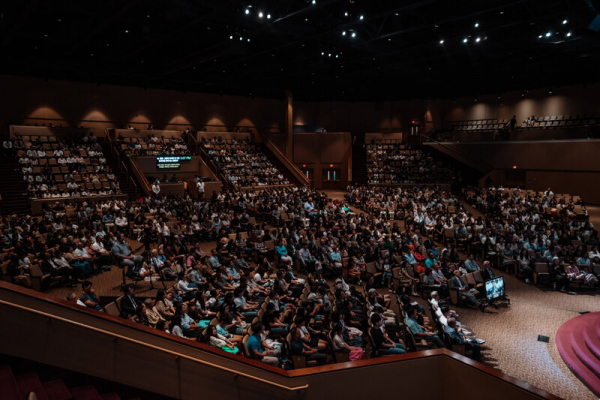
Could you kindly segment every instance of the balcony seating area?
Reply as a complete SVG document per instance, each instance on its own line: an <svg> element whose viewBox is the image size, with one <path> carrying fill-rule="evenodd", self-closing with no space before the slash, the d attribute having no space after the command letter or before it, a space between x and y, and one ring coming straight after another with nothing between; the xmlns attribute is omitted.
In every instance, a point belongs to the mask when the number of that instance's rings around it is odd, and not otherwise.
<svg viewBox="0 0 600 400"><path fill-rule="evenodd" d="M15 136L14 141L19 168L31 199L42 198L61 198L121 194L120 184L107 163L103 150L95 136L91 135L75 140L61 140L55 136Z"/></svg>
<svg viewBox="0 0 600 400"><path fill-rule="evenodd" d="M525 130L538 129L544 129L571 128L595 126L598 125L600 119L599 115L584 114L580 115L570 115L536 116L529 117L525 119L519 129Z"/></svg>
<svg viewBox="0 0 600 400"><path fill-rule="evenodd" d="M453 171L431 157L431 155L420 150L414 150L398 141L374 141L367 145L367 178L369 184L392 184L415 183L449 183L452 179Z"/></svg>

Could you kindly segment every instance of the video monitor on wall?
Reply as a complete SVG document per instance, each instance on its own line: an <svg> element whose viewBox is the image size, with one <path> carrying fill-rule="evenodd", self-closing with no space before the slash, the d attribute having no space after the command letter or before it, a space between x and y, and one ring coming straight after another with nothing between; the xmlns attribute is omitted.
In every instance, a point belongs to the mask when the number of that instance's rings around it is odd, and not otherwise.
<svg viewBox="0 0 600 400"><path fill-rule="evenodd" d="M165 156L157 156L157 169L176 170L181 167L181 162L191 161L191 156L167 155Z"/></svg>

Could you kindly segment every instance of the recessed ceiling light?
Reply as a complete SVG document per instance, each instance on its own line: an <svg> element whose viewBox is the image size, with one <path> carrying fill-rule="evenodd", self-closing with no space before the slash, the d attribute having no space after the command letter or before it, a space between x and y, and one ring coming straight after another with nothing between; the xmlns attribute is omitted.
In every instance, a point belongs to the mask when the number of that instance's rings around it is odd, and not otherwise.
<svg viewBox="0 0 600 400"><path fill-rule="evenodd" d="M565 25L568 23L567 19L566 19L562 21L562 24Z"/></svg>
<svg viewBox="0 0 600 400"><path fill-rule="evenodd" d="M467 43L468 42L468 38L464 38L463 41L463 43Z"/></svg>
<svg viewBox="0 0 600 400"><path fill-rule="evenodd" d="M259 18L263 18L264 14L261 12L259 12L258 15Z"/></svg>
<svg viewBox="0 0 600 400"><path fill-rule="evenodd" d="M148 15L146 15L147 18L151 18L150 17L149 13Z"/></svg>
<svg viewBox="0 0 600 400"><path fill-rule="evenodd" d="M125 33L129 33L129 31L127 30L125 30Z"/></svg>
<svg viewBox="0 0 600 400"><path fill-rule="evenodd" d="M359 18L359 20L363 20L364 19L364 15L360 15Z"/></svg>
<svg viewBox="0 0 600 400"><path fill-rule="evenodd" d="M250 38L249 39L248 37L247 42L250 42Z"/></svg>
<svg viewBox="0 0 600 400"><path fill-rule="evenodd" d="M240 37L240 41L244 40L243 39L243 37Z"/></svg>
<svg viewBox="0 0 600 400"><path fill-rule="evenodd" d="M351 36L354 38L355 36L356 38L356 34L354 31Z"/></svg>
<svg viewBox="0 0 600 400"><path fill-rule="evenodd" d="M443 38L442 41L441 39L439 43L441 44L445 43L444 42Z"/></svg>
<svg viewBox="0 0 600 400"><path fill-rule="evenodd" d="M346 35L346 31L343 31L342 34L342 36L345 36Z"/></svg>
<svg viewBox="0 0 600 400"><path fill-rule="evenodd" d="M476 40L476 42L480 42L481 41L480 37L477 37Z"/></svg>
<svg viewBox="0 0 600 400"><path fill-rule="evenodd" d="M541 39L543 36L544 35L540 35L537 37Z"/></svg>
<svg viewBox="0 0 600 400"><path fill-rule="evenodd" d="M569 32L565 35L568 37L569 37L573 34L570 32Z"/></svg>
<svg viewBox="0 0 600 400"><path fill-rule="evenodd" d="M474 25L475 28L478 28L479 27L479 23L477 21Z"/></svg>
<svg viewBox="0 0 600 400"><path fill-rule="evenodd" d="M549 37L553 34L551 32L547 32L546 35L546 37Z"/></svg>
<svg viewBox="0 0 600 400"><path fill-rule="evenodd" d="M271 14L267 14L267 19L271 19Z"/></svg>
<svg viewBox="0 0 600 400"><path fill-rule="evenodd" d="M347 18L348 16L348 12L345 12L344 14Z"/></svg>
<svg viewBox="0 0 600 400"><path fill-rule="evenodd" d="M233 38L232 34L230 37L230 40L234 39Z"/></svg>

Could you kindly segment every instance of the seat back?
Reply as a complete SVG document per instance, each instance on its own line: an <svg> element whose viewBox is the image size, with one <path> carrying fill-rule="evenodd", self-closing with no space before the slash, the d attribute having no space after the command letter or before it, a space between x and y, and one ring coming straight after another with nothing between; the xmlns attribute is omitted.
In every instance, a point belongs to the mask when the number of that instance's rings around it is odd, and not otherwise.
<svg viewBox="0 0 600 400"><path fill-rule="evenodd" d="M104 309L107 314L114 316L119 316L120 313L118 308L115 302L113 301L105 306Z"/></svg>

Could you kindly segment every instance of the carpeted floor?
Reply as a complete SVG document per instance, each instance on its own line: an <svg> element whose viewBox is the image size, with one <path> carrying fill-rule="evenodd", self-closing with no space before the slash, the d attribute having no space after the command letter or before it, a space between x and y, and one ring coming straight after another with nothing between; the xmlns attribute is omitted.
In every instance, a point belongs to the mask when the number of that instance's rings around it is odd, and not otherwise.
<svg viewBox="0 0 600 400"><path fill-rule="evenodd" d="M463 324L475 332L477 336L486 340L483 353L485 362L509 375L522 380L565 399L580 400L591 400L596 398L568 368L561 358L554 342L554 336L561 325L583 311L600 311L600 297L591 292L586 292L575 295L571 295L539 289L501 271L494 271L505 278L506 292L511 300L511 307L498 309L488 308L484 314L478 310L455 307ZM121 269L112 266L112 270L92 278L96 292L109 301L120 295ZM156 296L156 289L150 289L150 282L143 281L138 283L138 292L140 297ZM70 289L59 287L48 290L50 294L64 299L70 291L80 292L80 288ZM589 207L591 221L600 227L600 207ZM343 198L345 191L326 191L333 198ZM538 334L550 337L550 342L546 343L537 341ZM203 243L202 248L207 253L214 247L214 243ZM162 282L154 282L155 287L162 287ZM134 248L140 247L137 242L131 242ZM480 215L476 210L470 209L474 215ZM422 304L426 306L424 299L417 299Z"/></svg>

